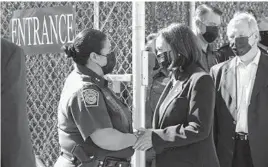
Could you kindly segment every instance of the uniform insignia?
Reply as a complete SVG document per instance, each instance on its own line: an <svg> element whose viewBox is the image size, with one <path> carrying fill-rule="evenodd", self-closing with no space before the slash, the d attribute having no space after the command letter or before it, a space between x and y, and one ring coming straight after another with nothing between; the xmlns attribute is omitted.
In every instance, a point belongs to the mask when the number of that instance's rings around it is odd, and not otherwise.
<svg viewBox="0 0 268 167"><path fill-rule="evenodd" d="M83 91L83 96L84 102L86 107L97 107L99 104L99 92L93 89L87 89Z"/></svg>

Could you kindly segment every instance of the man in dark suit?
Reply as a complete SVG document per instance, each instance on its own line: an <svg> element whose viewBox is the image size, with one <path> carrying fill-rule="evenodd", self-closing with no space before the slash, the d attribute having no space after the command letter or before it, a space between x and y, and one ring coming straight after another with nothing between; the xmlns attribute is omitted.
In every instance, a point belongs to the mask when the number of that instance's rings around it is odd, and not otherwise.
<svg viewBox="0 0 268 167"><path fill-rule="evenodd" d="M6 40L1 38L1 115L2 113L1 126L2 135L1 140L1 167L35 167L35 162L30 135L28 124L28 120L26 110L26 82L25 63L25 59L24 54L22 49L16 45Z"/></svg>
<svg viewBox="0 0 268 167"><path fill-rule="evenodd" d="M268 167L268 143L268 133L267 129L268 123L268 77L267 73L268 69L268 56L263 52L261 52L257 45L260 38L258 26L254 17L247 13L239 13L232 18L227 28L227 35L236 57L227 61L212 67L211 74L215 82L216 89L215 122L214 130L215 134L214 136L217 153L221 167Z"/></svg>

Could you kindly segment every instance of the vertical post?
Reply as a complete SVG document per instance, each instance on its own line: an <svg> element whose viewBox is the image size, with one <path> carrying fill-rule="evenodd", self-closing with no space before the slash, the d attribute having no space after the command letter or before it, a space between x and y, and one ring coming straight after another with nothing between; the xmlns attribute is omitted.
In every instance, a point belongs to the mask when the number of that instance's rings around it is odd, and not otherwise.
<svg viewBox="0 0 268 167"><path fill-rule="evenodd" d="M139 1L132 1L132 15L133 19L132 28L133 32L132 41L132 47L133 77L133 114L134 120L133 127L136 129L141 127L145 128L145 88L142 84L142 50L144 49L145 41L145 2ZM132 159L133 167L145 167L145 152L137 151L135 151L135 153Z"/></svg>
<svg viewBox="0 0 268 167"><path fill-rule="evenodd" d="M189 25L192 30L193 30L195 29L194 24L195 26L194 21L195 6L195 1L190 1L189 4Z"/></svg>
<svg viewBox="0 0 268 167"><path fill-rule="evenodd" d="M99 2L98 1L94 1L94 29L100 30L99 29Z"/></svg>

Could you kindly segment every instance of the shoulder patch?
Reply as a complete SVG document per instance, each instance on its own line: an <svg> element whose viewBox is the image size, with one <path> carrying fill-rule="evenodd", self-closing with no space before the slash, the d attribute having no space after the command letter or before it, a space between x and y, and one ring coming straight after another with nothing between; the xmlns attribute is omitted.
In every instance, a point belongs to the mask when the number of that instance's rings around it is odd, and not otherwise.
<svg viewBox="0 0 268 167"><path fill-rule="evenodd" d="M99 92L93 89L86 89L84 90L83 90L82 94L84 102L86 107L97 107L99 104Z"/></svg>

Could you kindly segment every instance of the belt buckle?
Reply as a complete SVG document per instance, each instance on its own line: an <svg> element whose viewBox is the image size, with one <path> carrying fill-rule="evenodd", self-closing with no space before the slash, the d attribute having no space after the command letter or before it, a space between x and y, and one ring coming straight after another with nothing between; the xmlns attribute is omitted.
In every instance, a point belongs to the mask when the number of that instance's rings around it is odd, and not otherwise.
<svg viewBox="0 0 268 167"><path fill-rule="evenodd" d="M236 138L243 141L244 140L248 140L248 134L244 134L238 133L236 135L237 137Z"/></svg>
<svg viewBox="0 0 268 167"><path fill-rule="evenodd" d="M244 135L244 139L247 140L248 140L248 135Z"/></svg>

